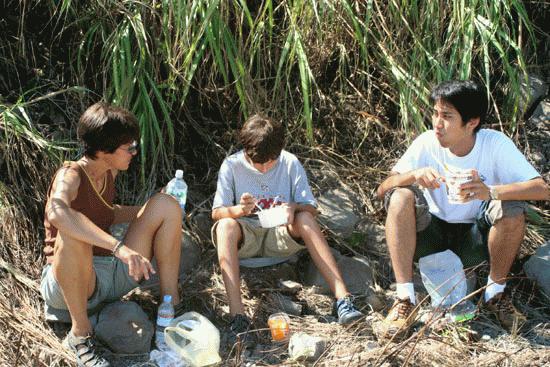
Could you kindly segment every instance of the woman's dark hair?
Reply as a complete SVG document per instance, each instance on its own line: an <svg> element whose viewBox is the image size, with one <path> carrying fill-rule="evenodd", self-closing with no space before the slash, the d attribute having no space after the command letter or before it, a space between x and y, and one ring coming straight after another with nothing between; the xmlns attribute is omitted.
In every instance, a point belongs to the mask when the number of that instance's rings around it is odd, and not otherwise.
<svg viewBox="0 0 550 367"><path fill-rule="evenodd" d="M84 149L84 154L95 160L97 151L102 151L106 153L112 153L123 144L131 143L133 141L139 141L140 137L140 133L138 121L134 115L124 108L113 106L103 102L99 102L91 106L84 112L80 118L77 130L78 139L82 142Z"/></svg>
<svg viewBox="0 0 550 367"><path fill-rule="evenodd" d="M257 114L252 116L246 121L241 130L239 136L244 148L246 155L255 163L264 163L270 160L275 159L279 156L285 144L284 133L284 129L281 123L272 120L263 116Z"/></svg>
<svg viewBox="0 0 550 367"><path fill-rule="evenodd" d="M478 83L468 80L454 80L441 83L434 88L430 96L430 101L435 104L438 100L442 100L452 105L460 114L464 125L472 118L479 117L480 121L473 132L477 132L480 128L485 119L488 107L487 95L484 89Z"/></svg>

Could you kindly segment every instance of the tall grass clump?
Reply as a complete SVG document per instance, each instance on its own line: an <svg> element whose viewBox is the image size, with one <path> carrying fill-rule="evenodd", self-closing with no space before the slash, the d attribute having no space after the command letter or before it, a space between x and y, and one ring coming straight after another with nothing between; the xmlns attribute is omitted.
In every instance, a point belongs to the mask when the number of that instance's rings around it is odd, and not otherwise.
<svg viewBox="0 0 550 367"><path fill-rule="evenodd" d="M40 238L37 228L39 228L43 219L44 196L47 190L52 170L61 163L64 158L70 151L70 144L54 143L44 137L42 133L36 129L32 116L32 105L66 91L58 92L28 100L23 96L14 104L0 103L0 165L2 169L0 175L0 244L0 258L5 259L10 259L17 268L26 270L33 269L36 261L40 256Z"/></svg>
<svg viewBox="0 0 550 367"><path fill-rule="evenodd" d="M378 1L325 0L321 1L291 0L286 2L231 0L156 0L151 2L111 0L84 3L65 0L60 2L42 2L31 8L22 4L11 10L19 16L17 24L3 29L0 63L15 76L21 64L26 69L44 69L39 60L46 58L33 48L41 44L56 44L57 50L49 49L49 59L60 58L66 84L83 86L92 92L83 99L88 103L101 98L129 109L138 117L141 133L139 167L123 177L123 186L136 195L141 190L150 192L166 181L177 165L202 174L199 163L205 156L212 157L216 165L234 147L231 133L251 112L264 111L284 121L294 142L312 145L331 141L345 151L349 145L362 148L356 154L368 154L368 144L363 144L365 133L351 115L360 112L389 127L417 132L427 128L426 111L430 108L427 98L431 86L448 78L472 78L480 80L490 93L495 119L489 122L499 123L502 129L513 131L522 113L519 109L521 83L526 77L526 67L522 47L531 40L533 31L522 2L515 0L473 0L454 2ZM31 33L33 11L49 12L49 19L40 26L52 32ZM3 90L23 89L20 78L9 78ZM44 38L44 42L25 42L29 37ZM17 130L9 130L6 140ZM338 114L347 105L346 114Z"/></svg>

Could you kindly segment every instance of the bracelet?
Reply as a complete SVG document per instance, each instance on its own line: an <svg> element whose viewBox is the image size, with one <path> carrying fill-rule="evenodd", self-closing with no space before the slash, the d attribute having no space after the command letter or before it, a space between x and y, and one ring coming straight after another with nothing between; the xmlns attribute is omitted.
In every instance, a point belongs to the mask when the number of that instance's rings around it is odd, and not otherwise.
<svg viewBox="0 0 550 367"><path fill-rule="evenodd" d="M113 248L112 252L115 257L117 252L124 244L122 241L118 241L114 248Z"/></svg>

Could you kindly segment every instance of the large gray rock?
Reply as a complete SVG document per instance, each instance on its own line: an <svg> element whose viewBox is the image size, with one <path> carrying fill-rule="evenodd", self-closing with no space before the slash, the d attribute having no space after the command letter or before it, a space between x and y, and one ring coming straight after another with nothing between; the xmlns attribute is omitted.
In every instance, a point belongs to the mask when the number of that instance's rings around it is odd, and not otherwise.
<svg viewBox="0 0 550 367"><path fill-rule="evenodd" d="M214 223L211 217L211 211L201 210L196 214L192 217L191 222L192 228L202 239L206 241L210 241L211 237L211 229Z"/></svg>
<svg viewBox="0 0 550 367"><path fill-rule="evenodd" d="M372 269L367 259L358 256L354 257L340 256L335 257L338 266L342 274L345 283L349 291L354 294L365 294L369 293L369 289L373 282L372 277ZM308 264L304 277L304 284L311 286L315 286L319 289L319 293L326 294L330 294L331 293L330 289L321 274L316 267L313 261L310 260Z"/></svg>
<svg viewBox="0 0 550 367"><path fill-rule="evenodd" d="M330 190L324 193L318 198L319 208L321 212L319 219L322 224L337 235L346 238L350 237L353 232L356 224L361 220L356 213L356 209L359 205L355 199L356 194L346 187L343 186L338 188Z"/></svg>
<svg viewBox="0 0 550 367"><path fill-rule="evenodd" d="M388 252L385 237L385 231L384 226L376 224L365 218L360 221L356 226L356 230L352 239L353 245L360 247L378 256L384 256L388 254Z"/></svg>
<svg viewBox="0 0 550 367"><path fill-rule="evenodd" d="M546 100L542 100L538 105L529 119L529 123L536 126L541 130L546 132L548 129L548 125L547 125L550 120L550 102Z"/></svg>
<svg viewBox="0 0 550 367"><path fill-rule="evenodd" d="M550 241L547 241L543 246L539 247L535 253L529 259L524 265L524 269L527 275L531 278L535 280L540 288L550 297Z"/></svg>
<svg viewBox="0 0 550 367"><path fill-rule="evenodd" d="M548 87L543 79L533 74L530 74L527 81L523 80L520 81L521 87L521 94L520 107L521 111L525 112L538 100L546 95Z"/></svg>
<svg viewBox="0 0 550 367"><path fill-rule="evenodd" d="M109 304L100 312L95 330L96 336L115 352L131 354L136 353L148 353L150 350L151 342L154 332L154 327L152 322L148 318L144 311L135 302L124 302L120 301Z"/></svg>
<svg viewBox="0 0 550 367"><path fill-rule="evenodd" d="M195 238L191 236L188 232L182 230L181 250L179 272L179 281L182 281L186 276L195 266L199 262L201 249ZM129 225L128 223L121 223L123 224L112 225L110 229L113 236L119 240L123 239ZM142 282L140 287L158 291L159 285L159 281L158 270L150 279ZM152 264L156 271L158 268L155 258L153 258Z"/></svg>

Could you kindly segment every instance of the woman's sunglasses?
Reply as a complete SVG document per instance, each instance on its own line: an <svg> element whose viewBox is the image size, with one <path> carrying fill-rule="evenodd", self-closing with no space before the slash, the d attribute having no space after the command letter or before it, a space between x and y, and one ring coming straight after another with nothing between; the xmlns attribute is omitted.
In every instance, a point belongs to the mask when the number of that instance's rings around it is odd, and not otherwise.
<svg viewBox="0 0 550 367"><path fill-rule="evenodd" d="M133 154L137 153L139 146L138 142L134 140L130 146L126 148L121 148L127 151L128 153Z"/></svg>

